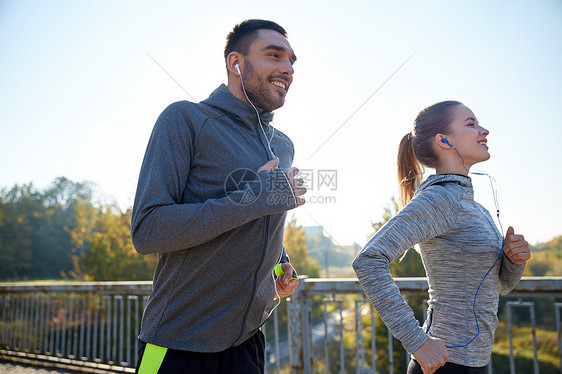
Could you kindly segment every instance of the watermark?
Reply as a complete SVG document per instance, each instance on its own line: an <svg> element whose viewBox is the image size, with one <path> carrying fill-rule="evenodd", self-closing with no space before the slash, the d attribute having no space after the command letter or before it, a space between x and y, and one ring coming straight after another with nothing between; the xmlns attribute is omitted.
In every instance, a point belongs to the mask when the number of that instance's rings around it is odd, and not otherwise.
<svg viewBox="0 0 562 374"><path fill-rule="evenodd" d="M306 197L306 204L336 204L337 200L336 196L330 195L314 195Z"/></svg>
<svg viewBox="0 0 562 374"><path fill-rule="evenodd" d="M336 169L320 169L316 170L312 169L300 169L298 176L304 180L304 185L307 189L307 193L305 194L306 204L334 204L338 201L334 194L338 187L338 175Z"/></svg>
<svg viewBox="0 0 562 374"><path fill-rule="evenodd" d="M245 168L240 168L232 171L226 178L224 184L224 190L226 195L232 201L237 204L246 205L254 203L260 196L263 191L267 191L267 204L274 205L284 205L293 206L296 204L294 195L286 177L283 173L277 172L268 173L264 181L264 185L255 171ZM336 169L321 169L317 170L309 169L302 169L296 177L302 179L307 192L304 196L307 204L335 204L337 200L333 193L338 189L338 177Z"/></svg>
<svg viewBox="0 0 562 374"><path fill-rule="evenodd" d="M256 173L252 170L245 168L239 168L241 169L236 169L229 174L225 180L224 186L224 190L227 196L234 202L241 205L246 205L254 203L258 199L262 189L261 181Z"/></svg>
<svg viewBox="0 0 562 374"><path fill-rule="evenodd" d="M304 186L306 187L308 191L319 191L328 190L333 191L337 190L338 181L337 178L337 170L333 169L321 169L317 170L309 169L304 169L299 171L298 177L302 178L304 182Z"/></svg>

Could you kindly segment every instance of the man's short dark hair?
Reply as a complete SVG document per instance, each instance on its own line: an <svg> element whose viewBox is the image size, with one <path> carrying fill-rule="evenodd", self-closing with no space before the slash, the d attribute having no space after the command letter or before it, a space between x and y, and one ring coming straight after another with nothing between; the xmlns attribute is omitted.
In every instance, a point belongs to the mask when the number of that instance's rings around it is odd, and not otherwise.
<svg viewBox="0 0 562 374"><path fill-rule="evenodd" d="M242 55L246 55L249 51L250 46L257 36L257 31L261 29L267 29L275 31L287 38L287 32L279 25L272 21L256 19L250 19L237 24L227 36L224 54L225 60L230 53L234 51L241 53Z"/></svg>

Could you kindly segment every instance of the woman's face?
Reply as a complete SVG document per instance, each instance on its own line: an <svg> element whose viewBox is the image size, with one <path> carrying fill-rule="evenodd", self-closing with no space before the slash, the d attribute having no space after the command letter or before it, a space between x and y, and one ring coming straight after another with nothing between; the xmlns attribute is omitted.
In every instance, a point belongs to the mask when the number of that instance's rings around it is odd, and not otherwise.
<svg viewBox="0 0 562 374"><path fill-rule="evenodd" d="M453 109L453 120L449 128L450 132L446 137L450 144L453 145L464 160L464 165L468 168L476 163L488 160L490 157L486 138L489 133L487 129L481 127L474 114L470 109L463 105L459 105ZM451 157L458 157L457 152L453 152Z"/></svg>

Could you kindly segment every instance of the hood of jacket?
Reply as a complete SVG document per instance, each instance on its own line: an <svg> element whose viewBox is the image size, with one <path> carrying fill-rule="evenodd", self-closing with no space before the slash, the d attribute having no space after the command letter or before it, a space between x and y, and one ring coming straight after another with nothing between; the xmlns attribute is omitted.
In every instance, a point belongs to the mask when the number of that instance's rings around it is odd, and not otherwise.
<svg viewBox="0 0 562 374"><path fill-rule="evenodd" d="M200 103L208 105L221 110L229 116L250 129L254 129L256 125L256 111L253 106L235 97L228 89L226 85L222 84L214 90L208 98ZM264 126L266 130L270 123L273 119L274 113L260 108L256 108L259 114L263 126Z"/></svg>

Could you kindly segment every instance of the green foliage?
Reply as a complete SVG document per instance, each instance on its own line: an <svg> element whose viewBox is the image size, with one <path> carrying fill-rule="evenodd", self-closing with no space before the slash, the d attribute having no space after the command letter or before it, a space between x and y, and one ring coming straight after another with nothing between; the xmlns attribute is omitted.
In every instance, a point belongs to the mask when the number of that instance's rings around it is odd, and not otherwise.
<svg viewBox="0 0 562 374"><path fill-rule="evenodd" d="M531 259L527 264L524 276L562 276L562 236L558 236L547 242L539 244L532 248Z"/></svg>
<svg viewBox="0 0 562 374"><path fill-rule="evenodd" d="M560 373L560 359L559 361L557 334L556 330L547 327L546 329L538 328L536 334L537 355L539 364L540 373ZM532 332L531 327L524 324L513 325L512 338L513 336L513 350L517 372L528 373L533 372L533 359ZM509 357L510 351L506 321L500 321L495 336L495 340L492 359L494 372L509 372Z"/></svg>
<svg viewBox="0 0 562 374"><path fill-rule="evenodd" d="M123 213L115 206L92 203L92 184L87 182L73 182L63 177L55 179L49 187L42 191L35 188L32 184L16 185L9 189L0 189L0 280L27 280L60 278L69 275L75 279L86 280L150 280L156 261L153 256L142 257L136 254L130 239L130 210Z"/></svg>
<svg viewBox="0 0 562 374"><path fill-rule="evenodd" d="M1 189L0 197L0 280L39 279L43 278L60 277L60 271L72 269L72 262L69 253L69 235L64 228L73 226L74 221L73 204L80 198L91 198L91 186L87 183L74 183L63 177L54 180L51 186L43 191L37 190L32 184L16 185L9 189Z"/></svg>
<svg viewBox="0 0 562 374"><path fill-rule="evenodd" d="M131 209L123 213L118 207L114 206L95 207L92 202L78 202L75 206L76 227L69 231L74 245L74 251L82 255L74 257L74 269L69 273L76 279L103 281L130 280L150 280L157 262L157 256L140 256L134 249L130 236Z"/></svg>
<svg viewBox="0 0 562 374"><path fill-rule="evenodd" d="M285 249L290 258L291 263L299 275L307 275L312 278L315 277L319 277L320 273L320 266L317 260L308 256L307 249L306 236L302 226L296 224L296 218L293 216L289 223L285 226L284 239Z"/></svg>

